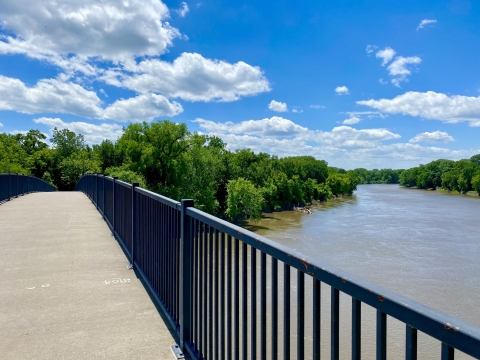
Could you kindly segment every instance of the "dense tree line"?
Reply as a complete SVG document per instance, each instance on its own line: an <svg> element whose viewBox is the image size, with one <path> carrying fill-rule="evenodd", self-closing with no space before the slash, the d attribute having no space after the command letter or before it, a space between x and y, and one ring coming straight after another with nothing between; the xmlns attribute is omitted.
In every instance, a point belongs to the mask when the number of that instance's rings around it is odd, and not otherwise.
<svg viewBox="0 0 480 360"><path fill-rule="evenodd" d="M364 168L357 168L355 170L361 178L361 184L399 184L400 174L405 170L401 169L378 169L368 170Z"/></svg>
<svg viewBox="0 0 480 360"><path fill-rule="evenodd" d="M149 123L131 124L125 128L121 137L115 142L105 140L100 144L87 146L83 137L67 129L53 129L50 148L45 142L47 137L37 130L32 130L25 134L9 135L0 133L0 172L11 172L31 174L52 183L60 190L72 190L80 177L86 172L105 173L127 182L138 182L143 187L174 199L193 198L196 207L212 214L227 217L232 220L247 218L259 219L261 211L272 211L290 208L294 205L308 204L316 200L323 201L335 196L352 194L362 180L356 172L329 167L325 161L306 156L280 158L264 153L255 153L248 149L229 151L221 138L189 132L185 124L176 124L167 120Z"/></svg>
<svg viewBox="0 0 480 360"><path fill-rule="evenodd" d="M414 187L422 189L434 189L441 188L456 193L466 193L469 191L476 191L480 196L480 154L476 154L469 159L464 159L457 161L442 159L434 161L424 165L403 171L400 175L400 185L408 187Z"/></svg>

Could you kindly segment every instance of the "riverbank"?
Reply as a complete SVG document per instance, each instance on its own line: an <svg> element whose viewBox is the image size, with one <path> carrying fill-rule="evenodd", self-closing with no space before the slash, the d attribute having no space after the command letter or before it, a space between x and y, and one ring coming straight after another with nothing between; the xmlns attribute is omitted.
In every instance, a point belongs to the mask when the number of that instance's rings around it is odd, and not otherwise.
<svg viewBox="0 0 480 360"><path fill-rule="evenodd" d="M435 191L441 193L452 195L458 195L471 197L478 198L480 199L480 195L475 191L469 191L466 193L461 193L457 191L450 191L446 189L442 188L432 189L434 188L426 189L422 189L417 187L413 187L399 186L406 189L418 190L429 191Z"/></svg>

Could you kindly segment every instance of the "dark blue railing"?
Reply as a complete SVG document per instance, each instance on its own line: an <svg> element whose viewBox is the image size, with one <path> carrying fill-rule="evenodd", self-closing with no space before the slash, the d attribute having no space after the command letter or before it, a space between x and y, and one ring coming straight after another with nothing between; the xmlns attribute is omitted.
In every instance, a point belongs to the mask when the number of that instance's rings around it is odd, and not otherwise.
<svg viewBox="0 0 480 360"><path fill-rule="evenodd" d="M278 358L279 353L283 353L282 359L305 358L305 327L313 330L308 335L312 359L320 359L321 283L331 286L330 321L330 359L338 360L340 352L340 292L352 298L351 347L351 359L361 359L362 302L376 309L376 359L387 359L387 315L405 323L405 359L417 359L417 338L418 330L441 342L441 359L454 359L454 348L480 359L480 329L343 271L309 258L289 248L194 208L191 200L175 201L141 188L136 184L129 184L99 174L89 174L81 178L75 189L86 193L101 213L144 280L156 301L178 333L183 351L198 359ZM306 301L306 275L311 278L308 293L313 295ZM282 329L278 320L283 314ZM291 319L294 312L296 321L292 324ZM292 271L297 281L292 281ZM278 306L281 299L283 310ZM295 283L296 291L291 289Z"/></svg>
<svg viewBox="0 0 480 360"><path fill-rule="evenodd" d="M20 174L6 173L8 174L0 174L0 203L7 201L9 201L13 198L17 198L22 195L34 192L49 192L58 190L55 187L41 179L31 176Z"/></svg>

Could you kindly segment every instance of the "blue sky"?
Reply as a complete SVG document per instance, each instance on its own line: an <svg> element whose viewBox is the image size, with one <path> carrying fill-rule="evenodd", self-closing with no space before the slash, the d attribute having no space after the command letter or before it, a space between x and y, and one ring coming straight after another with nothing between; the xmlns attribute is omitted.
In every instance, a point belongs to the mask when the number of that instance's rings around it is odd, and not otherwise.
<svg viewBox="0 0 480 360"><path fill-rule="evenodd" d="M67 128L82 134L89 143L97 143L106 138L115 140L127 123L163 119L186 123L191 130L222 137L231 149L246 147L279 155L312 155L332 165L347 168L407 168L439 158L461 159L480 152L480 3L468 0L438 1L281 1L271 2L201 1L191 2L147 0L47 0L34 2L23 0L2 0L0 7L0 131L12 133L36 128L49 135L54 127Z"/></svg>

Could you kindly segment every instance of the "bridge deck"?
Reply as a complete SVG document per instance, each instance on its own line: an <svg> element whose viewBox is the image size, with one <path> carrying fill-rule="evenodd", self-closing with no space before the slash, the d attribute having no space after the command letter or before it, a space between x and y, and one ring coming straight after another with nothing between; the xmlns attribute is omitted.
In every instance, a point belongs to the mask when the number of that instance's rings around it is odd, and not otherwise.
<svg viewBox="0 0 480 360"><path fill-rule="evenodd" d="M92 359L101 358L124 359L174 359L169 347L175 342L140 281L133 271L127 269L128 260L98 212L84 194L78 192L31 193L0 206L0 353L2 359Z"/></svg>

